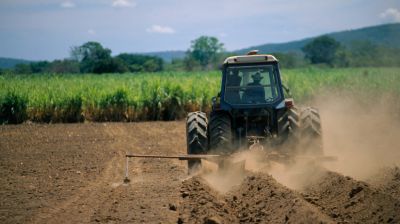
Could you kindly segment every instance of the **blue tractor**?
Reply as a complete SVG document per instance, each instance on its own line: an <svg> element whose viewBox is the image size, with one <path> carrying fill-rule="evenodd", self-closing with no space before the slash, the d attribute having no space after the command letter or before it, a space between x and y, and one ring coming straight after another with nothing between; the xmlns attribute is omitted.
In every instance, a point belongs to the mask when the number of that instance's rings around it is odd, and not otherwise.
<svg viewBox="0 0 400 224"><path fill-rule="evenodd" d="M266 149L287 155L295 155L301 153L306 153L316 155L322 155L322 143L320 117L317 109L310 107L298 108L291 97L288 89L282 84L278 61L274 56L265 54L257 54L257 51L251 51L247 55L227 57L222 66L222 78L221 89L217 96L212 99L212 110L208 116L203 112L199 111L188 114L186 127L187 139L187 154L211 154L228 155L241 150L246 150L256 143ZM202 160L188 160L189 170L200 165Z"/></svg>

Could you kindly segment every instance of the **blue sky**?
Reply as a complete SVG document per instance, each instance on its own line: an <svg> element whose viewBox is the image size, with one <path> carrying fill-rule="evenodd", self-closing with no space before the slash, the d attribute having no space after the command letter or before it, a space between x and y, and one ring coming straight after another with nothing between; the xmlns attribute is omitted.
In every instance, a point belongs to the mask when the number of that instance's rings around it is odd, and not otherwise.
<svg viewBox="0 0 400 224"><path fill-rule="evenodd" d="M394 0L235 0L75 0L0 0L0 57L24 58L34 60L49 60L65 58L69 56L70 47L80 45L88 41L97 41L117 54L123 52L147 52L169 50L186 50L190 45L190 41L202 35L216 36L224 43L227 50L234 50L260 44L285 42L322 34L329 32L345 30L386 23L400 22L400 0Z"/></svg>

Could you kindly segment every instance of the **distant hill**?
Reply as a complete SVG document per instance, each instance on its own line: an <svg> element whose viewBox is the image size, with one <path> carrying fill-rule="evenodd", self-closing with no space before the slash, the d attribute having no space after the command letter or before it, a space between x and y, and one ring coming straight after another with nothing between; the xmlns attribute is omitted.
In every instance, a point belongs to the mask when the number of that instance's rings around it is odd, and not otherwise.
<svg viewBox="0 0 400 224"><path fill-rule="evenodd" d="M167 62L171 62L173 58L174 59L180 59L185 57L185 51L161 51L159 52L154 52L140 53L140 54L153 56L157 56L161 58L165 61Z"/></svg>
<svg viewBox="0 0 400 224"><path fill-rule="evenodd" d="M332 37L343 44L343 45L348 46L355 41L369 41L373 43L393 47L400 48L400 23L395 23L391 24L387 24L374 26L351 30L337 32L325 34ZM292 41L283 43L272 43L254 46L238 50L233 51L233 53L238 54L243 54L249 51L254 49L258 49L262 53L289 52L301 52L301 48L311 41L317 37L311 37L305 39ZM180 59L185 57L185 51L159 51L161 52L140 53L142 54L156 56L163 58L166 62L170 62L174 58Z"/></svg>
<svg viewBox="0 0 400 224"><path fill-rule="evenodd" d="M340 42L346 46L350 45L353 41L369 41L373 43L387 46L391 47L400 48L400 23L395 23L393 24L388 24L368 27L357 29L326 34ZM284 52L300 52L302 47L313 40L315 37L305 39L283 43L276 43L266 44L260 45L238 50L233 52L242 54L254 49L258 49L261 53Z"/></svg>
<svg viewBox="0 0 400 224"><path fill-rule="evenodd" d="M0 57L0 69L6 69L15 67L15 65L20 64L27 64L31 62L31 61L20 59L6 58Z"/></svg>

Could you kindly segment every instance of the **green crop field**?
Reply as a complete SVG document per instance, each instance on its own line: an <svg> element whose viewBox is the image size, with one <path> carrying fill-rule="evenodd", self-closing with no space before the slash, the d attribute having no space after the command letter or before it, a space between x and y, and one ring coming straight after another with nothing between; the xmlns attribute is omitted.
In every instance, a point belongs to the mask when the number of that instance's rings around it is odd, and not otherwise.
<svg viewBox="0 0 400 224"><path fill-rule="evenodd" d="M171 73L167 72L157 73L92 75L94 74L78 75L28 75L0 76L0 123L18 123L28 120L36 122L71 122L94 121L131 121L154 120L173 120L183 118L188 111L200 110L209 111L211 106L211 97L218 93L220 86L220 72L185 72ZM388 93L400 96L400 68L348 68L338 69L310 67L300 69L282 70L282 78L285 85L289 87L294 98L299 102L308 100L322 91L332 91L345 90L351 93L369 93L373 95Z"/></svg>

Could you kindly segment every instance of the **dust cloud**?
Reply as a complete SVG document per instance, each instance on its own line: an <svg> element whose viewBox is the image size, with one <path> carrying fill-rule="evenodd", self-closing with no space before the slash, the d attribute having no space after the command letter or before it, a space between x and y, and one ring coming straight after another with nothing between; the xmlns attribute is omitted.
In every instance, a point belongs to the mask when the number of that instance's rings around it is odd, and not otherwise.
<svg viewBox="0 0 400 224"><path fill-rule="evenodd" d="M328 170L337 172L343 175L366 181L375 176L385 168L396 167L400 166L400 112L396 108L398 99L394 96L389 95L377 96L354 94L346 92L340 92L336 93L322 94L307 105L312 105L319 109L321 119L323 143L324 155L336 157L336 161L314 162L300 156L291 164L271 166L268 170L261 170L270 174L279 182L292 189L302 189L312 182L316 181L325 174Z"/></svg>
<svg viewBox="0 0 400 224"><path fill-rule="evenodd" d="M329 96L325 95L315 100L315 105L319 108L322 122L324 151L326 155L338 156L338 161L324 164L326 168L358 179L364 180L377 172L383 167L400 166L400 121L396 103L399 100L393 96L357 96L347 93L336 93Z"/></svg>
<svg viewBox="0 0 400 224"><path fill-rule="evenodd" d="M244 165L245 161L243 160L239 161L235 161L232 159L226 159L223 165L221 164L219 168L217 164L215 164L205 161L202 162L202 169L200 170L200 174L210 185L212 187L220 192L225 193L229 191L233 186L239 185L243 181L246 176Z"/></svg>

